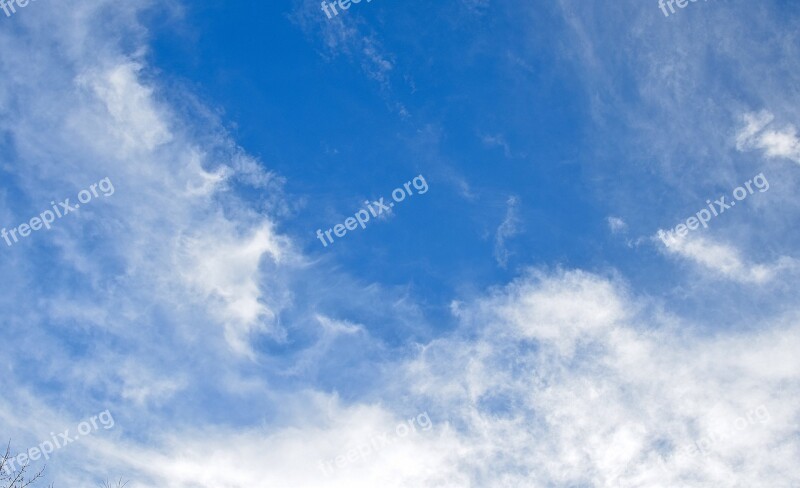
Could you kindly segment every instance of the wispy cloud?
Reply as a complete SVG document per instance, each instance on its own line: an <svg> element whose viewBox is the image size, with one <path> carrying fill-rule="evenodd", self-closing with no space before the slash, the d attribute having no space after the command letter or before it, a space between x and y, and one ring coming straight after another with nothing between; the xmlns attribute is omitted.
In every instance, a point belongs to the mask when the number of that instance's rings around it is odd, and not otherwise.
<svg viewBox="0 0 800 488"><path fill-rule="evenodd" d="M611 216L607 218L607 221L610 231L614 234L627 232L627 225L622 218L616 217Z"/></svg>
<svg viewBox="0 0 800 488"><path fill-rule="evenodd" d="M772 264L755 264L746 261L738 249L728 244L719 243L703 236L688 236L683 238L677 237L671 240L669 247L663 246L667 253L684 259L709 271L718 277L743 283L762 284L768 283L779 277L781 273L797 269L798 263L794 258L782 257ZM656 236L653 242L660 242Z"/></svg>
<svg viewBox="0 0 800 488"><path fill-rule="evenodd" d="M796 126L788 125L780 129L767 129L772 125L775 117L768 110L756 113L748 113L743 116L745 124L736 135L736 148L741 151L756 149L761 149L768 158L785 158L800 164L800 138L798 138Z"/></svg>
<svg viewBox="0 0 800 488"><path fill-rule="evenodd" d="M503 221L495 232L494 255L496 261L501 268L506 268L508 261L512 254L507 247L507 241L511 238L520 233L520 220L517 215L517 207L519 203L518 197L514 196L510 196L506 202L507 207L505 217Z"/></svg>
<svg viewBox="0 0 800 488"><path fill-rule="evenodd" d="M411 285L350 276L341 264L309 260L281 225L293 206L282 192L283 178L249 155L207 113L178 110L148 57L150 32L141 22L156 2L68 1L62 8L28 8L0 30L0 147L3 155L0 218L19 223L49 201L108 175L116 186L115 196L36 239L5 251L0 261L4 279L0 387L0 430L23 446L32 445L96 412L111 409L118 426L60 451L47 470L58 486L85 486L119 473L132 480L130 487L294 486L315 487L611 486L620 481L635 486L775 486L800 477L798 419L800 328L793 294L775 315L766 311L780 298L766 297L746 330L704 329L730 318L722 314L702 323L689 312L610 271L611 277L579 270L525 271L512 283L483 287L467 282L434 333L426 323L442 309L407 292ZM733 95L744 92L768 106L780 95L790 107L797 68L794 43L766 31L773 13L765 5L708 9L680 17L689 30L676 32L651 5L561 0L556 4L519 6L512 21L530 33L533 7L561 13L567 33L557 46L558 57L577 71L596 127L621 132L608 140L635 154L595 187L603 160L576 169L587 187L612 199L631 189L635 205L618 205L632 229L673 201L678 203L737 173L729 120L741 107ZM697 272L687 277L646 257L667 290L716 279L750 291L794 282L796 259L765 248L763 259L730 242L694 235L663 252ZM297 4L296 21L322 44L323 56L345 55L391 101L402 68L378 36L353 16L327 21L311 1ZM736 148L800 162L797 134L789 116L749 112L736 136ZM333 459L424 410L436 426L325 477L319 460ZM763 404L772 421L752 426L746 436L715 443L710 454L690 464L670 455L733 415L744 415ZM513 238L523 234L522 196L508 196L492 243L498 266L510 265ZM792 247L790 209L759 233L747 232L749 222L729 221L745 240ZM759 48L742 51L736 41L758 32L770 47L780 46L789 78L741 76L775 61ZM708 54L720 43L717 53L740 83L705 92ZM445 177L464 201L481 198L479 180L445 168ZM444 155L445 129L416 128L424 148ZM627 171L665 179L669 201ZM628 224L619 217L606 219L612 233L625 234ZM486 14L489 1L465 0L455 3ZM503 136L487 136L482 142L512 152ZM775 179L775 207L789 193ZM608 209L595 209L601 236ZM731 317L752 306L734 303ZM542 205L550 194L529 197Z"/></svg>

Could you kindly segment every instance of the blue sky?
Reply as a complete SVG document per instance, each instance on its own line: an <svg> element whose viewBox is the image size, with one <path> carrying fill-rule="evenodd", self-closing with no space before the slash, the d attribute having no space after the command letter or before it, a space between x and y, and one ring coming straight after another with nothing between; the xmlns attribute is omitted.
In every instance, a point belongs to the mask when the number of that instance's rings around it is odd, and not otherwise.
<svg viewBox="0 0 800 488"><path fill-rule="evenodd" d="M0 18L0 124L0 224L18 233L54 204L108 180L80 209L9 245L0 239L4 339L0 351L0 433L20 453L107 410L115 421L31 464L57 486L90 486L119 475L139 487L436 487L787 486L800 478L797 395L800 390L797 230L800 151L798 95L798 5L782 1L693 2L665 17L657 2L447 0L436 2L363 1L329 20L316 0L221 2L67 0L57 8L41 0ZM316 236L419 176L428 187L325 248ZM762 183L721 214L667 247L656 234L672 229L759 175ZM375 436L424 417L432 424L363 455L351 454ZM681 456L690 446L703 445L702 454Z"/></svg>

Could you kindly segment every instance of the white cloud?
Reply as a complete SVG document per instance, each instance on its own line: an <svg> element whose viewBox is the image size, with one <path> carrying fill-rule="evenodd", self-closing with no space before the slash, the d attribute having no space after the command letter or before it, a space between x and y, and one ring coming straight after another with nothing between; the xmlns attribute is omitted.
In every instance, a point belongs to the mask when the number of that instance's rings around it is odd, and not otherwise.
<svg viewBox="0 0 800 488"><path fill-rule="evenodd" d="M506 244L508 240L516 235L520 233L520 221L517 215L517 207L519 203L518 197L514 196L510 196L506 202L507 205L505 218L498 228L495 234L494 255L496 261L500 267L506 268L509 259L512 254L507 248Z"/></svg>
<svg viewBox="0 0 800 488"><path fill-rule="evenodd" d="M404 416L397 416L377 405L342 406L337 399L317 394L311 394L290 402L294 406L304 406L309 417L302 419L302 425L271 431L255 429L237 431L223 428L199 429L183 432L170 432L162 437L163 448L158 450L128 445L109 446L103 457L137 472L131 484L133 488L155 486L171 488L227 486L357 487L387 486L396 488L419 486L453 487L463 486L467 479L452 463L457 460L460 447L453 429L422 412L409 412ZM340 466L336 466L336 457L341 457Z"/></svg>
<svg viewBox="0 0 800 488"><path fill-rule="evenodd" d="M510 146L502 134L492 135L486 134L481 136L481 140L483 144L489 147L502 147L505 158L511 158L512 154Z"/></svg>
<svg viewBox="0 0 800 488"><path fill-rule="evenodd" d="M91 392L119 377L120 412L117 429L63 450L50 469L65 486L85 486L99 475L124 474L134 487L275 486L419 487L612 485L619 476L634 486L775 486L798 477L798 385L800 330L795 317L765 317L746 334L720 330L713 336L695 333L691 325L661 313L611 280L584 272L537 274L476 300L463 299L454 306L460 326L453 335L425 344L411 360L393 358L369 364L385 379L344 406L327 394L279 390L253 370L235 368L227 347L248 355L255 333L282 334L276 318L285 298L281 271L293 258L290 242L276 231L272 221L226 192L226 183L237 177L260 189L274 178L238 151L218 159L184 131L186 121L155 100L156 87L144 82L140 54L120 55L87 18L135 41L137 7L117 2L96 2L75 8L29 10L16 20L43 18L34 31L48 42L21 42L5 31L0 34L2 64L9 76L0 88L3 127L18 151L17 190L38 203L111 173L117 191L113 198L48 235L60 263L44 263L57 291L37 290L21 285L2 294L4 308L19 312L4 318L4 333L19 339L4 350L0 426L34 443L72 424L63 411L95 411L94 401L117 401L110 393L100 400L64 392ZM435 425L327 479L316 465L320 459L332 459L425 409ZM776 266L752 265L729 246L689 244L676 248L676 254L730 279L760 283L776 278ZM747 434L715 443L703 459L668 458L663 473L660 458L703 438L708 430L762 406L770 412L769 422L749 424ZM337 340L368 336L369 327L315 315L322 338L306 357L311 361ZM793 157L792 129L765 136L757 122L747 138L770 154ZM8 279L27 286L26 276L37 270L35 258L21 253L0 264ZM498 263L508 258L504 243L516 230L512 200L498 232ZM366 52L377 80L385 80L393 68L376 48ZM172 417L139 409L175 396L185 401ZM30 373L40 381L57 383L62 390L46 395ZM258 411L264 396L279 405L271 411ZM61 334L75 337L75 350L67 350ZM351 301L377 302L372 292ZM398 315L409 315L414 306L397 307ZM212 402L226 393L224 409ZM121 354L131 361L115 363Z"/></svg>
<svg viewBox="0 0 800 488"><path fill-rule="evenodd" d="M56 231L39 237L50 240L82 275L92 276L99 286L110 277L104 268L110 265L126 269L126 275L114 285L127 288L128 296L118 295L117 308L148 308L160 305L180 309L190 303L209 312L198 328L207 332L209 326L218 325L231 348L241 354L250 354L249 343L255 332L282 336L273 319L282 302L279 284L266 285L262 266L281 267L293 259L289 240L275 232L273 222L228 192L227 183L234 179L245 185L273 190L275 177L241 152L212 121L198 119L193 131L187 130L187 122L158 100L155 88L142 80L145 70L141 61L131 56L84 57L82 52L71 53L79 59L95 59L96 64L65 67L55 61L60 54L37 44L28 55L42 60L37 68L27 67L26 79L13 87L21 98L37 92L40 98L58 100L41 106L35 103L14 124L4 123L7 131L19 145L19 158L26 163L15 170L29 199L44 206L56 195L68 195L108 174L114 183L117 193L82 212L78 217L95 217L65 221ZM83 226L93 225L95 237L103 241L104 256L94 256L84 240ZM188 135L199 130L217 134L202 145ZM46 136L29 128L49 126ZM92 19L93 10L88 9L78 13ZM38 15L45 16L53 12L42 10ZM8 56L27 56L17 51ZM147 304L133 303L139 298Z"/></svg>
<svg viewBox="0 0 800 488"><path fill-rule="evenodd" d="M290 17L309 36L319 37L325 48L324 57L331 59L344 55L354 62L360 64L361 71L368 78L379 84L388 106L402 117L409 117L408 109L394 95L393 76L395 69L394 55L386 50L378 35L365 29L362 21L354 15L340 15L327 19L325 15L321 15L320 3L313 0L300 0L295 3L295 8ZM408 79L405 84L410 84Z"/></svg>
<svg viewBox="0 0 800 488"><path fill-rule="evenodd" d="M432 400L454 419L460 419L462 443L481 455L464 461L463 468L475 481L484 476L491 486L537 486L560 485L665 487L680 486L710 487L731 485L777 486L799 475L791 456L800 451L795 422L800 410L792 399L797 394L800 360L790 357L790 351L800 343L800 327L795 320L765 319L762 332L704 337L689 330L680 331L679 324L630 298L613 283L587 273L569 272L521 281L461 312L470 327L464 337L481 330L478 342L453 339L434 341L411 366L405 379L418 395ZM686 446L703 439L709 429L717 429L749 414L752 419L745 433L714 444L705 456L670 456ZM769 414L768 421L757 420L754 411L762 405Z"/></svg>
<svg viewBox="0 0 800 488"><path fill-rule="evenodd" d="M109 127L114 133L115 138L121 141L124 149L131 150L139 148L149 151L172 140L172 135L152 99L153 91L139 82L138 76L142 68L140 64L133 62L125 62L112 66L104 71L87 71L78 76L76 81L79 87L87 86L91 88L99 100L104 103L111 118ZM82 120L75 120L73 124L80 125Z"/></svg>
<svg viewBox="0 0 800 488"><path fill-rule="evenodd" d="M627 225L624 220L618 217L610 216L607 218L607 222L612 233L615 234L627 231Z"/></svg>
<svg viewBox="0 0 800 488"><path fill-rule="evenodd" d="M562 353L569 355L572 351L567 352L581 337L590 339L598 333L603 333L605 327L612 326L625 318L625 311L616 291L609 283L595 277L579 273L568 274L561 280L549 280L547 289L534 285L522 285L512 290L517 294L512 300L510 306L503 304L494 311L516 327L521 335L539 340L552 341ZM580 307L574 307L576 297L581 297ZM536 317L537 321L529 321L527 317Z"/></svg>
<svg viewBox="0 0 800 488"><path fill-rule="evenodd" d="M139 406L143 406L148 403L163 404L168 401L178 392L186 387L186 378L171 377L160 374L134 361L128 360L120 371L120 375L123 382L121 396L125 399L133 401Z"/></svg>
<svg viewBox="0 0 800 488"><path fill-rule="evenodd" d="M220 218L217 226L209 227L207 223L202 235L186 235L179 240L177 261L183 280L201 294L201 299L208 302L215 315L225 326L225 337L236 352L253 356L248 344L248 337L254 331L267 331L279 335L273 324L275 312L264 302L265 298L258 278L261 260L265 258L270 259L275 263L280 263L286 251L285 239L281 239L268 224L240 235L233 224L224 219Z"/></svg>
<svg viewBox="0 0 800 488"><path fill-rule="evenodd" d="M794 317L764 317L759 331L704 335L631 295L612 281L577 271L549 274L536 273L474 302L459 305L461 328L453 337L439 339L421 348L418 356L388 372L386 377L407 387L386 389L381 398L395 405L425 405L434 429L411 435L326 477L318 463L342 455L402 423L404 416L370 404L344 406L335 398L316 395L289 400L306 406L289 426L261 432L213 430L166 434L163 449L128 447L117 455L155 485L175 488L216 486L224 481L231 486L267 485L309 487L369 486L422 487L585 485L589 486L712 487L739 484L747 486L781 486L800 474L795 458L800 451L797 427L800 360L794 352L800 345L800 326ZM690 446L702 446L702 455Z"/></svg>
<svg viewBox="0 0 800 488"><path fill-rule="evenodd" d="M669 246L662 246L667 253L687 260L713 273L719 277L743 283L765 284L774 280L783 272L798 268L796 260L786 257L781 257L773 264L756 264L748 262L735 247L728 244L718 243L701 236L672 237ZM661 242L656 237L653 242Z"/></svg>
<svg viewBox="0 0 800 488"><path fill-rule="evenodd" d="M745 126L737 133L736 140L737 149L741 151L756 149L761 149L768 158L784 158L792 160L800 165L800 139L797 134L797 129L792 124L778 130L765 130L774 121L774 115L766 110L759 113L748 113L743 116Z"/></svg>

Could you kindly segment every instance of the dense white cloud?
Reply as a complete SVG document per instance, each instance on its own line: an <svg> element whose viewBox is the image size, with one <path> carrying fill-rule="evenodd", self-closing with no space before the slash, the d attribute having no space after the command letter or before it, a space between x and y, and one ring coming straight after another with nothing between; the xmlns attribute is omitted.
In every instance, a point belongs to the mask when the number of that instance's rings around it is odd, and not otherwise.
<svg viewBox="0 0 800 488"><path fill-rule="evenodd" d="M800 345L800 325L795 317L765 317L759 331L706 336L635 297L609 279L581 272L563 272L552 274L536 273L471 304L462 304L459 312L462 328L449 338L438 339L422 348L418 355L387 373L387 378L407 386L383 392L387 407L368 404L344 406L334 397L312 394L291 403L306 405L289 428L229 432L219 428L165 433L161 450L129 447L135 455L119 456L142 477L151 478L154 486L178 487L258 484L301 487L346 486L439 487L488 486L497 487L562 485L671 487L678 486L786 486L800 474L794 460L800 451L797 422L800 360L794 352ZM406 418L426 411L433 427L384 444L361 459L353 451L404 422L403 413L394 411L404 397L419 406L419 411L406 411ZM350 453L352 459L339 469L326 471L318 464ZM152 486L142 481L132 486Z"/></svg>
<svg viewBox="0 0 800 488"><path fill-rule="evenodd" d="M577 271L522 280L460 312L473 331L479 331L480 341L436 340L409 369L409 379L417 394L433 400L463 426L464 443L483 453L467 469L475 479L495 480L474 486L568 485L615 486L619 476L623 486L732 486L784 486L799 473L790 458L800 451L796 421L800 412L792 400L797 394L800 363L790 352L800 341L800 329L795 318L765 318L761 332L705 337L668 316L663 316L605 279ZM702 455L684 455L685 446L704 440L710 430L726 430L737 417L750 417L745 433L733 428L726 439L717 441Z"/></svg>
<svg viewBox="0 0 800 488"><path fill-rule="evenodd" d="M384 409L377 406L342 407L336 402L321 402L325 399L319 396L317 408L325 406L330 417L323 425L304 425L275 432L256 430L236 433L217 429L170 433L166 438L163 452L137 451L131 456L119 454L120 460L137 459L135 465L141 475L152 477L152 483L140 482L131 486L194 487L228 486L359 487L381 486L398 487L427 486L451 487L464 486L467 478L454 472L452 464L458 458L459 446L451 429L432 420L433 427L425 430L417 426L416 418L425 413L411 411L407 417L394 417ZM338 456L343 458L337 469L335 460Z"/></svg>

